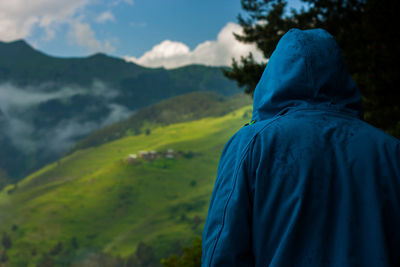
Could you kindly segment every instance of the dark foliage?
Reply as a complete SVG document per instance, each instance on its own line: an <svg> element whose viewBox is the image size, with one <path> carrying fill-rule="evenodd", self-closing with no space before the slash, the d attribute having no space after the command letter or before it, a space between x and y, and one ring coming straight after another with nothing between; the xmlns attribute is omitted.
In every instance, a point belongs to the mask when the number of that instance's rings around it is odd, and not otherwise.
<svg viewBox="0 0 400 267"><path fill-rule="evenodd" d="M18 225L14 224L13 224L11 228L12 231L17 231L18 229Z"/></svg>
<svg viewBox="0 0 400 267"><path fill-rule="evenodd" d="M181 257L179 259L179 256L175 254L170 256L168 259L162 259L161 263L165 267L199 267L201 266L201 262L202 248L201 239L197 237L198 238L195 238L191 247L186 247L182 248L183 253Z"/></svg>
<svg viewBox="0 0 400 267"><path fill-rule="evenodd" d="M94 252L84 256L80 259L76 260L76 259L71 263L70 261L62 262L57 261L55 265L54 263L54 266L59 266L80 267L84 267L82 266L89 267L127 267L130 265L127 265L123 259L117 256L113 256L103 253Z"/></svg>
<svg viewBox="0 0 400 267"><path fill-rule="evenodd" d="M127 260L125 266L128 267L139 267L139 266L143 267L147 267L158 266L159 264L156 260L154 255L153 248L149 245L141 241L138 245L136 250L135 253L130 256Z"/></svg>
<svg viewBox="0 0 400 267"><path fill-rule="evenodd" d="M232 61L232 70L228 70L224 69L223 71L224 75L230 79L236 80L239 87L245 87L245 93L253 95L254 90L266 65L267 64L258 64L254 59L251 53L247 57L241 56L241 66L234 58Z"/></svg>
<svg viewBox="0 0 400 267"><path fill-rule="evenodd" d="M0 254L0 263L6 263L8 260L8 256L5 250L3 250Z"/></svg>
<svg viewBox="0 0 400 267"><path fill-rule="evenodd" d="M196 154L192 151L188 151L188 152L183 154L184 157L188 159L190 159L194 157L195 155Z"/></svg>
<svg viewBox="0 0 400 267"><path fill-rule="evenodd" d="M4 248L5 250L6 248L6 250L11 248L12 244L12 241L10 236L5 232L4 232L2 236L2 244Z"/></svg>
<svg viewBox="0 0 400 267"><path fill-rule="evenodd" d="M192 221L193 225L192 223L192 229L195 230L203 221L199 216L195 216Z"/></svg>
<svg viewBox="0 0 400 267"><path fill-rule="evenodd" d="M333 35L341 47L350 72L363 94L363 103L365 111L365 120L395 136L400 138L400 114L399 65L397 61L400 56L400 32L397 27L397 14L400 9L400 1L394 0L383 1L373 0L302 0L308 7L299 11L291 10L290 15L285 15L286 0L240 0L247 16L239 15L238 20L244 31L243 35L235 35L238 40L247 43L254 43L264 54L265 58L269 58L275 48L278 41L290 28L308 29L313 28L324 28ZM227 77L236 81L240 86L244 86L247 93L252 94L266 64L257 64L250 55L242 58L240 63L233 61L231 71L223 71Z"/></svg>
<svg viewBox="0 0 400 267"><path fill-rule="evenodd" d="M53 267L54 265L54 261L49 255L45 254L44 254L40 260L39 259L38 267Z"/></svg>
<svg viewBox="0 0 400 267"><path fill-rule="evenodd" d="M8 184L8 180L6 171L4 171L4 170L0 168L0 190Z"/></svg>
<svg viewBox="0 0 400 267"><path fill-rule="evenodd" d="M63 245L62 242L58 242L52 249L51 248L50 255L57 255L61 253L63 249Z"/></svg>
<svg viewBox="0 0 400 267"><path fill-rule="evenodd" d="M73 249L77 249L79 248L79 244L77 239L75 236L71 238L71 245Z"/></svg>

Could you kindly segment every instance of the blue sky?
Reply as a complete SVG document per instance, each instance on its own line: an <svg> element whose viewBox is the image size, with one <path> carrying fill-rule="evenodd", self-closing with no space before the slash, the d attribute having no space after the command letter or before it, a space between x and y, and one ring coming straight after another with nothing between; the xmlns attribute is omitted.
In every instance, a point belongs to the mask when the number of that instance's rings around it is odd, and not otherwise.
<svg viewBox="0 0 400 267"><path fill-rule="evenodd" d="M172 67L193 62L208 64L199 58L206 54L217 53L226 50L231 52L223 53L225 58L212 58L210 65L226 65L227 57L236 57L236 53L246 53L254 50L254 47L244 47L239 45L228 47L234 40L229 39L228 32L241 31L237 24L237 16L241 11L240 0L90 0L48 0L34 1L15 0L11 1L0 1L0 41L11 41L17 39L24 39L41 51L54 56L69 57L85 56L98 52L103 52L113 56L124 57L140 64L151 66L164 65ZM300 0L290 0L288 6L298 8L301 4ZM157 58L163 58L160 62ZM146 52L147 56L143 57Z"/></svg>

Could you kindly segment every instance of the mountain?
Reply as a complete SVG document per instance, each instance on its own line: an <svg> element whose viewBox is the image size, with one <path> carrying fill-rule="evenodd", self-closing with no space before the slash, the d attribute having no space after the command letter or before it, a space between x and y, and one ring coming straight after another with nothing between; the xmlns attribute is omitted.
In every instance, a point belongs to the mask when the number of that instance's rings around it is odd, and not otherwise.
<svg viewBox="0 0 400 267"><path fill-rule="evenodd" d="M3 250L11 266L20 266L42 264L48 266L101 266L115 266L119 263L128 261L134 266L156 266L160 259L178 251L181 246L190 244L194 236L201 235L216 174L219 157L225 143L246 122L250 121L251 105L245 105L227 113L223 111L230 107L214 103L209 105L207 109L222 110L196 120L177 123L162 123L151 128L150 132L139 133L135 135L124 135L115 140L77 150L55 162L30 175L15 185L9 185L0 192L0 231L3 235ZM162 112L162 104L167 111L172 109L163 102L154 109ZM135 158L129 154L143 154L143 158ZM153 154L144 154L142 150L150 151L154 150ZM129 124L129 119L122 124ZM229 103L229 99L221 102Z"/></svg>
<svg viewBox="0 0 400 267"><path fill-rule="evenodd" d="M146 68L118 58L99 53L83 58L60 58L49 56L32 48L23 40L13 42L5 43L0 41L0 83L10 82L18 86L36 86L46 84L46 92L58 90L61 85L77 85L83 87L90 87L94 80L100 80L112 88L117 87L125 93L120 99L130 96L127 102L135 107L148 105L150 102L142 103L131 96L135 95L153 103L160 99L180 93L193 91L193 85L198 90L214 91L226 95L231 95L238 92L236 86L222 75L221 68L198 65L192 65L170 70L162 68ZM146 92L139 92L143 90L150 90ZM151 102L152 97L157 97ZM34 88L29 87L32 91Z"/></svg>
<svg viewBox="0 0 400 267"><path fill-rule="evenodd" d="M220 68L195 65L169 70L162 68L152 69L129 63L122 59L99 53L83 58L59 58L50 56L36 50L24 41L20 40L8 43L0 42L0 182L5 177L15 181L50 162L55 161L73 147L76 142L83 139L96 130L116 122L127 118L137 110L171 97L197 91L208 91L227 96L240 92L236 85L224 77Z"/></svg>

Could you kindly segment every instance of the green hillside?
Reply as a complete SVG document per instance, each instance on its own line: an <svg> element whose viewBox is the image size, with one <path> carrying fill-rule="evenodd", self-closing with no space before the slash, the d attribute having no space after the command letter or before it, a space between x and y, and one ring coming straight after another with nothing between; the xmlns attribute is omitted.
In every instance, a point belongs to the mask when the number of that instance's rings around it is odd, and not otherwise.
<svg viewBox="0 0 400 267"><path fill-rule="evenodd" d="M0 194L0 231L3 235L0 252L6 255L11 266L35 266L38 262L44 266L83 266L100 262L105 266L106 262L125 261L140 263L139 266L154 266L160 259L178 251L181 246L190 243L194 236L201 234L216 173L219 156L226 141L246 122L250 121L251 107L248 105L221 117L208 118L153 128L149 135L143 134L128 136L99 146L77 151L27 177L16 185L4 188ZM127 163L126 157L141 150L155 150L163 153L169 149L174 149L174 158L165 158L164 154L159 158L153 160L139 159L133 163Z"/></svg>
<svg viewBox="0 0 400 267"><path fill-rule="evenodd" d="M84 139L92 132L127 118L141 108L146 107L168 98L192 92L212 92L227 96L233 95L240 92L235 83L224 77L220 67L193 65L171 70L160 68L146 68L119 58L99 53L87 57L77 58L62 58L50 56L33 48L23 40L11 42L0 42L0 148L0 189L5 180L14 182L64 155L68 151L79 141Z"/></svg>
<svg viewBox="0 0 400 267"><path fill-rule="evenodd" d="M166 126L174 123L191 121L207 117L218 117L226 114L246 105L250 105L252 101L247 95L239 94L231 97L227 97L211 92L194 92L164 100L158 103L141 109L125 120L113 124L93 132L86 138L79 142L71 149L69 153L81 149L99 145L105 143L121 138L128 135L137 135L143 133L149 133L154 128L161 126Z"/></svg>

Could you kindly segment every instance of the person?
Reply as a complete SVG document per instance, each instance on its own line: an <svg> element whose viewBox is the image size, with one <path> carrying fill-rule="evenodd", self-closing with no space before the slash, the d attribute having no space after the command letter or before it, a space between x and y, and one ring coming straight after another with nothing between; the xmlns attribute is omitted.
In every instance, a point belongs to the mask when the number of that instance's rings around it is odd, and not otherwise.
<svg viewBox="0 0 400 267"><path fill-rule="evenodd" d="M363 121L360 91L347 71L341 51L333 37L323 29L304 30L292 29L282 37L269 60L254 93L252 123L241 128L226 144L221 156L215 186L212 194L202 239L202 266L400 266L400 141Z"/></svg>

